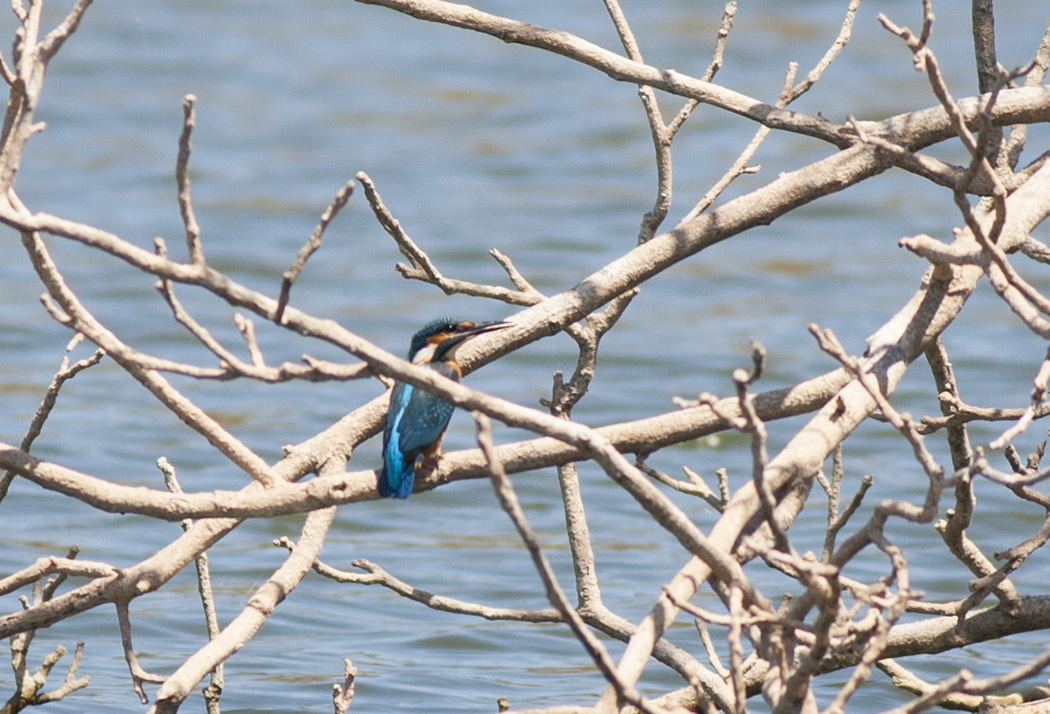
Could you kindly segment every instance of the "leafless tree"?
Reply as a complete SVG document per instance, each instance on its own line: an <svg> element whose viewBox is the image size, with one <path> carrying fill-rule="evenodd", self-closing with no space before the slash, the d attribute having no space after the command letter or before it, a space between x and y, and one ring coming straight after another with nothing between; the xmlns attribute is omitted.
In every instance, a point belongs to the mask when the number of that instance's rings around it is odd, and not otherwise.
<svg viewBox="0 0 1050 714"><path fill-rule="evenodd" d="M223 667L311 571L346 583L378 584L430 607L470 617L567 624L609 684L599 701L544 711L742 712L759 695L776 714L818 711L813 683L827 672L846 671L846 681L824 712L838 714L877 667L916 698L898 710L1013 707L1048 696L1046 687L1018 688L1050 663L1050 647L994 677L977 679L959 664L953 677L926 682L901 664L907 656L939 653L1050 626L1050 595L1020 595L1010 577L1050 535L1050 499L1035 487L1050 475L1040 464L1042 449L1023 457L1010 442L1049 412L1050 355L1032 355L1033 392L1027 405L980 407L965 403L940 336L984 277L1025 328L1050 340L1050 300L1014 268L1019 261L1050 262L1050 250L1029 235L1050 213L1050 147L1026 147L1026 127L1050 121L1050 28L1025 67L1005 69L997 63L992 0L972 0L977 94L952 97L928 41L935 22L930 0L924 0L917 33L883 16L886 48L906 49L930 84L930 105L877 121L834 120L789 109L848 45L859 0L849 1L840 30L819 62L802 77L792 63L772 104L715 83L738 7L726 5L707 72L697 77L647 64L618 0L604 0L623 52L575 36L439 0L368 0L396 11L556 54L639 88L641 114L652 135L656 167L655 199L630 250L562 293L544 296L514 265L512 256L493 251L510 285L480 285L446 276L402 227L364 172L340 187L272 294L252 290L210 265L188 178L196 99L187 96L174 176L184 228L184 260L158 238L152 252L119 235L23 204L15 185L26 147L43 127L35 117L49 63L76 30L91 1L80 0L56 27L42 26L42 0L11 0L19 25L11 54L0 67L10 93L0 141L0 221L14 229L46 292L43 304L51 318L97 350L76 362L64 360L20 446L0 445L0 500L17 477L105 512L182 522L183 534L130 568L78 559L75 551L38 560L0 579L0 595L30 590L19 609L0 616L0 635L10 638L16 689L0 711L7 713L64 697L89 683L76 677L84 644L79 644L63 685L45 692L46 678L65 650L54 650L31 675L33 633L104 604L114 604L133 688L146 704L146 686L156 687L150 712L173 712L209 674L208 711L219 711ZM899 244L928 262L892 318L871 335L863 355L842 345L832 332L812 325L813 347L828 353L829 371L785 389L758 392L765 354L755 342L750 368L734 372L735 394L681 399L677 411L593 429L571 417L593 374L600 344L646 281L704 249L891 170L906 171L949 189L960 218L940 239L926 235L903 236ZM209 381L219 389L227 381L401 379L475 413L479 449L448 453L416 483L424 491L459 479L488 478L536 567L551 608L536 610L497 607L424 592L372 562L357 560L349 572L317 560L338 507L378 498L374 470L346 470L354 449L379 431L389 392L383 393L269 463L172 385L171 374ZM570 378L557 373L545 412L486 395L391 355L342 325L297 309L290 298L298 276L358 184L377 219L406 258L400 275L441 289L518 306L513 329L478 337L461 360L468 370L563 330L579 345L579 360ZM169 490L134 488L29 454L63 383L102 359L111 360L248 477L243 489L182 492L170 463L159 461ZM652 610L632 623L604 605L575 464L591 460L680 544L687 562L669 582L651 582ZM105 324L85 306L48 249L45 236L127 263L153 278L174 319L215 356L209 364L182 363L122 341L120 325ZM218 622L209 586L208 549L246 520L307 513L298 538L281 540L289 555L228 623ZM131 602L155 592L194 562L210 638L172 673L150 673L139 664L132 643ZM700 104L724 111L755 127L754 137L719 179L670 230L662 229L671 205L673 142ZM843 454L852 431L871 418L891 424L925 480L925 498L862 504L870 479L850 482ZM556 466L574 567L575 603L556 578L515 494L511 475ZM681 480L653 468L646 459L661 449L725 430L746 434L752 465L751 481L732 492L722 471L713 486L688 468ZM967 598L929 603L918 594L905 552L886 527L900 521L931 525L971 579ZM1007 550L990 554L967 533L979 505L973 486L982 479L1047 512L1043 524ZM735 178L757 171L751 159L773 131L799 134L827 143L829 156L773 177L731 201L719 198ZM255 338L254 320L285 329L288 339L331 344L346 353L345 364L304 356L301 362L272 365ZM175 288L205 291L235 308L243 345L224 344L181 304ZM923 356L943 413L915 418L894 409L892 395L907 369ZM821 554L797 551L790 528L817 485L828 497L826 538ZM639 691L639 677L654 661L682 675L683 687L655 698ZM865 549L884 556L887 575L864 583L844 576L842 569ZM744 566L756 562L782 573L795 585L790 600L761 590ZM694 495L719 511L717 522L705 532L667 493L672 490ZM766 423L803 414L807 420L778 454L768 452ZM696 619L696 647L685 649L663 638L669 627L685 615ZM969 422L1002 422L1008 426L990 444L970 445ZM534 439L496 446L491 438L492 421L529 430ZM334 691L335 712L350 708L356 670L347 659L345 679ZM954 166L924 151L943 142L962 146L970 160ZM693 597L702 586L717 594L720 610L698 607ZM953 463L942 463L926 445L930 439L945 440ZM658 92L681 103L669 121L656 101ZM605 637L627 643L618 661L608 652ZM1014 472L997 470L988 457L1002 451ZM723 638L729 661L723 664L715 638Z"/></svg>

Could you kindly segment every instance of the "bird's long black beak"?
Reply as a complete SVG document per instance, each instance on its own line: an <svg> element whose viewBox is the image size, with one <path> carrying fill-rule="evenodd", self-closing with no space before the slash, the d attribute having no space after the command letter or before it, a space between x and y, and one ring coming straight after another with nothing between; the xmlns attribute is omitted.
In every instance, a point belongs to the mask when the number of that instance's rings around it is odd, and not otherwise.
<svg viewBox="0 0 1050 714"><path fill-rule="evenodd" d="M504 329L513 326L510 322L500 321L477 323L471 328L456 334L441 344L438 349L435 359L441 355L449 354L468 339L478 335Z"/></svg>
<svg viewBox="0 0 1050 714"><path fill-rule="evenodd" d="M494 321L492 322L478 323L471 329L461 334L465 338L485 333L504 329L512 326L512 323L504 321Z"/></svg>

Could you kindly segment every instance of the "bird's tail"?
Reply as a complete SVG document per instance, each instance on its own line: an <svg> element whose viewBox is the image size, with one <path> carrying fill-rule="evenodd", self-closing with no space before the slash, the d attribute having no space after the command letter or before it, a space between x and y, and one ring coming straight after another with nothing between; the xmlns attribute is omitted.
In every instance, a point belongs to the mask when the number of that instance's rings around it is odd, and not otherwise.
<svg viewBox="0 0 1050 714"><path fill-rule="evenodd" d="M412 492L415 474L414 470L415 464L413 459L408 459L396 449L391 449L392 453L388 453L378 479L378 490L381 496L404 499L409 497Z"/></svg>

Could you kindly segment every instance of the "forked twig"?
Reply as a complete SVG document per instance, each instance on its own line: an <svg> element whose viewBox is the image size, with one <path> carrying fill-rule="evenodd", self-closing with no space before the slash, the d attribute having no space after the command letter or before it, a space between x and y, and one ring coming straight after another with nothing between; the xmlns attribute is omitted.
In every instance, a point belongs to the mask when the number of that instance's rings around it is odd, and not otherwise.
<svg viewBox="0 0 1050 714"><path fill-rule="evenodd" d="M59 368L46 390L43 398L28 426L20 445L21 452L29 452L33 443L41 433L45 423L55 406L59 392L66 381L71 379L84 370L89 368L100 362L105 353L102 349L97 349L94 354L70 365L68 355L63 357ZM0 477L0 502L3 501L16 474L10 470L6 470ZM68 343L66 351L71 352L83 339L83 334L77 333Z"/></svg>

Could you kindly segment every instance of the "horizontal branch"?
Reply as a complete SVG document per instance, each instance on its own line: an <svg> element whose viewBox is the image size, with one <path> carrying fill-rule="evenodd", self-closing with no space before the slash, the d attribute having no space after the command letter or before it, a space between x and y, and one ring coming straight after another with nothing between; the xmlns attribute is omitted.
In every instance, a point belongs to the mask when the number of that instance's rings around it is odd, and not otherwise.
<svg viewBox="0 0 1050 714"><path fill-rule="evenodd" d="M329 506L378 498L374 471L347 472L335 477L316 478L296 485L280 482L269 488L175 493L165 490L128 486L112 482L33 457L11 446L0 444L0 467L9 469L44 488L70 496L102 511L124 514L131 513L173 521L189 518L228 518L271 517L311 511Z"/></svg>
<svg viewBox="0 0 1050 714"><path fill-rule="evenodd" d="M888 633L887 644L882 656L892 658L935 654L1013 635L1050 628L1050 596L1022 596L1019 601L1019 609L1013 613L1000 605L973 613L961 622L956 616L939 617L895 625ZM830 672L856 665L860 657L860 652L837 652L821 661L821 672ZM754 686L760 686L760 677L757 672L754 677Z"/></svg>
<svg viewBox="0 0 1050 714"><path fill-rule="evenodd" d="M894 625L888 632L886 646L881 658L902 658L912 656L931 655L995 640L1012 635L1050 629L1050 596L1021 597L1020 608L1016 614L998 606L973 613L961 623L954 615ZM843 649L833 652L821 660L818 671L823 674L853 667L860 662L863 652L858 648L852 651ZM768 662L760 662L747 671L747 691L749 697L759 694L768 669ZM665 705L675 704L692 709L696 708L696 692L691 686L667 694L662 701Z"/></svg>
<svg viewBox="0 0 1050 714"><path fill-rule="evenodd" d="M282 480L270 488L181 493L118 484L36 458L15 447L0 443L0 468L9 469L44 488L68 495L108 513L132 513L173 521L188 518L246 518L285 515L377 498L375 472L369 471L346 472L293 485ZM595 429L622 453L650 453L665 446L692 440L727 428L726 416L739 406L735 398L725 398L713 409L706 406L686 409L644 419ZM843 371L835 371L788 389L755 395L755 408L764 420L774 420L813 411L825 403L847 381ZM498 446L497 453L511 474L588 458L585 450L549 437ZM484 461L478 448L444 454L436 470L422 479L420 488L429 489L451 481L486 476Z"/></svg>
<svg viewBox="0 0 1050 714"><path fill-rule="evenodd" d="M59 573L65 576L103 578L116 576L119 572L115 567L102 562L78 560L52 556L40 558L30 566L7 577L0 579L0 595L9 593L35 582L48 575L55 573Z"/></svg>

